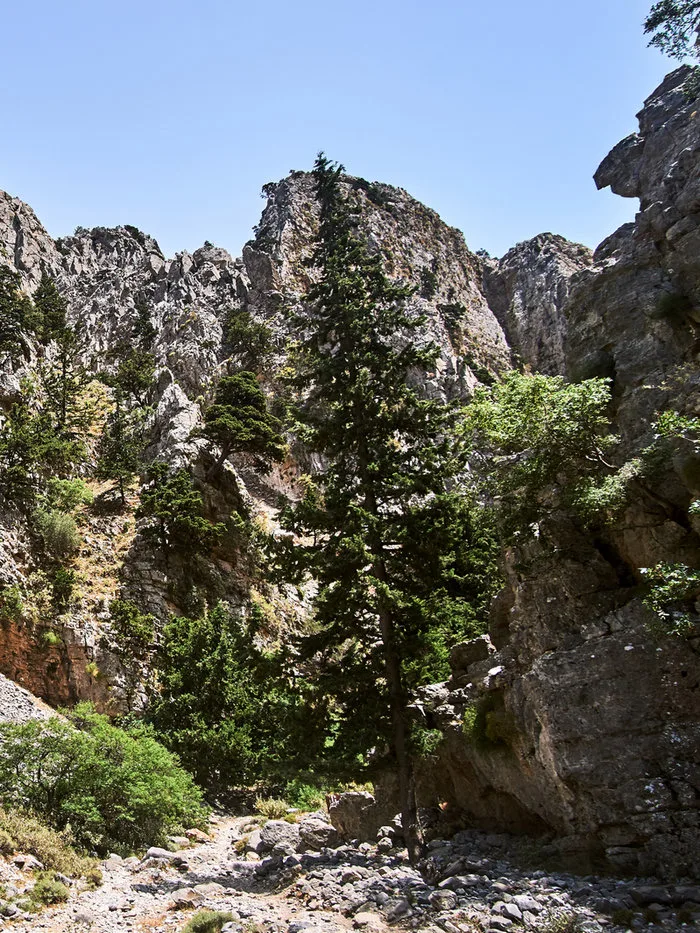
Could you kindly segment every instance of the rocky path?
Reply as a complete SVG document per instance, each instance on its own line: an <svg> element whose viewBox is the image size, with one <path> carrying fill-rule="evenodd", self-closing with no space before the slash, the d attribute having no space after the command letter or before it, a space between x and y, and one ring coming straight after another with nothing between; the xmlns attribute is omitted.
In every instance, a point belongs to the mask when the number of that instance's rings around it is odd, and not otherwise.
<svg viewBox="0 0 700 933"><path fill-rule="evenodd" d="M143 859L111 857L102 864L104 882L96 891L74 882L68 902L30 917L19 914L2 922L17 933L42 930L48 933L157 933L182 930L195 911L202 908L229 912L233 918L224 928L225 933L341 933L353 929L376 933L395 927L438 933L519 933L537 929L550 933L601 933L620 929L671 930L700 924L700 887L688 885L662 886L643 879L623 881L516 868L507 857L509 838L463 831L450 841L434 840L420 873L412 869L389 839L376 845L343 846L299 853L286 841L276 843L271 854L252 852L248 841L259 842L249 818L222 818L214 825L211 838L198 837L176 853L152 848Z"/></svg>

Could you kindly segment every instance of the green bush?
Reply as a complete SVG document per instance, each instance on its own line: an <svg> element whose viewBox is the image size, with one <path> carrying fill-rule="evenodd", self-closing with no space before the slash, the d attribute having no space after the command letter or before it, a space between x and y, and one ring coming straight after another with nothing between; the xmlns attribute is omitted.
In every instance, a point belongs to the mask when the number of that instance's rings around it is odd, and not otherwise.
<svg viewBox="0 0 700 933"><path fill-rule="evenodd" d="M79 505L91 505L94 497L91 490L82 479L62 479L54 477L50 479L47 485L46 500L50 507L66 513L73 512Z"/></svg>
<svg viewBox="0 0 700 933"><path fill-rule="evenodd" d="M649 586L648 592L644 599L644 604L656 614L656 621L650 626L655 635L671 635L686 637L692 634L695 628L690 612L696 599L700 596L700 571L680 563L662 562L652 568L641 568L641 572Z"/></svg>
<svg viewBox="0 0 700 933"><path fill-rule="evenodd" d="M126 600L113 600L110 605L110 623L113 635L119 651L130 659L135 658L141 660L145 659L154 641L156 619L152 614L142 613L133 602Z"/></svg>
<svg viewBox="0 0 700 933"><path fill-rule="evenodd" d="M10 585L4 587L0 592L0 619L4 621L17 621L21 618L24 606L21 590L18 585Z"/></svg>
<svg viewBox="0 0 700 933"><path fill-rule="evenodd" d="M69 723L54 717L47 721L0 725L0 797L6 805L28 807L59 831L69 827L79 845L99 851L130 851L145 846L165 843L168 834L188 824L201 824L205 817L200 791L174 757L142 727L127 732L110 724L107 717L96 714L88 704L82 704L69 714Z"/></svg>
<svg viewBox="0 0 700 933"><path fill-rule="evenodd" d="M74 587L77 580L77 575L75 571L71 569L62 567L58 567L53 573L52 586L53 601L57 612L63 612L67 609L73 594Z"/></svg>
<svg viewBox="0 0 700 933"><path fill-rule="evenodd" d="M0 810L0 850L4 854L20 851L33 855L48 869L54 870L71 877L78 877L89 872L94 868L94 860L78 854L71 846L72 838L67 832L59 833L52 829L36 817L17 810Z"/></svg>
<svg viewBox="0 0 700 933"><path fill-rule="evenodd" d="M35 520L37 531L42 538L46 549L49 554L56 557L65 557L75 552L80 544L80 537L75 520L72 515L57 509L38 509L35 514Z"/></svg>
<svg viewBox="0 0 700 933"><path fill-rule="evenodd" d="M202 910L190 919L183 929L181 933L219 933L225 924L234 920L234 916L230 913L226 912L210 910Z"/></svg>
<svg viewBox="0 0 700 933"><path fill-rule="evenodd" d="M62 903L68 900L70 892L66 885L51 875L41 875L33 888L29 893L30 900L37 906L41 905L44 906L52 904Z"/></svg>
<svg viewBox="0 0 700 933"><path fill-rule="evenodd" d="M305 811L310 811L322 808L325 804L327 790L317 784L305 782L298 777L287 783L284 793L284 797L290 806Z"/></svg>

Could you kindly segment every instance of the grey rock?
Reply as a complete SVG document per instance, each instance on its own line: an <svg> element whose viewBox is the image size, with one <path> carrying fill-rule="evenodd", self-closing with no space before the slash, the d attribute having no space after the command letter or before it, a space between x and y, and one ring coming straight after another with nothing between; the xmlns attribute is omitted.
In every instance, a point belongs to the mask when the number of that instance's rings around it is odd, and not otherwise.
<svg viewBox="0 0 700 933"><path fill-rule="evenodd" d="M260 831L260 843L262 847L262 851L269 851L279 844L290 848L294 852L300 843L300 829L298 824L289 823L283 820L269 820Z"/></svg>

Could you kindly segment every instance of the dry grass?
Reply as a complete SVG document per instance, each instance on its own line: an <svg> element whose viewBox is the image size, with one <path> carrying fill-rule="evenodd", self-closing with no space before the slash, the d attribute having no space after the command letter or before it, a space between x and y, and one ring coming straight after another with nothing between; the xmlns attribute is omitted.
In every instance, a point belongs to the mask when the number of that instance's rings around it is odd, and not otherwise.
<svg viewBox="0 0 700 933"><path fill-rule="evenodd" d="M95 860L81 855L72 848L67 837L51 829L34 817L14 810L0 810L0 831L3 843L2 850L4 854L10 854L7 849L33 855L49 870L57 871L70 877L80 877L92 872L96 865Z"/></svg>

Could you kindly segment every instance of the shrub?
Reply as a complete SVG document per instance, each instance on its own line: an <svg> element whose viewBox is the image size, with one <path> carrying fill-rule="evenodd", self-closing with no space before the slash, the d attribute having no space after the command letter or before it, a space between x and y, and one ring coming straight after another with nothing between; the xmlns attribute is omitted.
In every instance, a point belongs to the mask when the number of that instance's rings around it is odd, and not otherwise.
<svg viewBox="0 0 700 933"><path fill-rule="evenodd" d="M83 480L79 479L68 480L53 477L47 484L46 499L50 507L69 514L79 506L92 504L94 496L91 490Z"/></svg>
<svg viewBox="0 0 700 933"><path fill-rule="evenodd" d="M80 536L73 516L57 509L39 509L35 514L36 529L43 540L45 548L51 556L65 557L75 552L80 544Z"/></svg>
<svg viewBox="0 0 700 933"><path fill-rule="evenodd" d="M59 613L63 612L67 609L70 602L77 579L77 575L75 571L71 569L62 567L58 567L53 573L52 586L52 591L54 606Z"/></svg>
<svg viewBox="0 0 700 933"><path fill-rule="evenodd" d="M146 657L154 639L156 620L152 614L142 613L133 602L126 600L113 600L110 605L110 624L117 647L126 657L142 660Z"/></svg>
<svg viewBox="0 0 700 933"><path fill-rule="evenodd" d="M649 585L649 590L644 599L644 604L656 614L656 621L651 627L654 633L686 637L693 633L694 627L689 611L700 593L700 571L680 563L662 562L652 568L641 568L641 572Z"/></svg>
<svg viewBox="0 0 700 933"><path fill-rule="evenodd" d="M37 882L29 894L30 900L36 905L47 905L61 903L67 901L70 893L68 887L60 881L50 875L42 875Z"/></svg>
<svg viewBox="0 0 700 933"><path fill-rule="evenodd" d="M257 797L255 803L255 808L257 812L268 819L281 819L287 815L288 805L286 801L281 799L271 798L265 799L261 797Z"/></svg>
<svg viewBox="0 0 700 933"><path fill-rule="evenodd" d="M72 849L70 836L65 833L59 833L49 827L36 817L17 810L0 810L0 838L3 855L14 851L20 851L34 855L48 869L54 870L71 877L79 877L94 868L94 860L81 856Z"/></svg>
<svg viewBox="0 0 700 933"><path fill-rule="evenodd" d="M191 918L183 929L181 933L219 933L225 924L234 920L233 914L226 912L210 910L201 910Z"/></svg>
<svg viewBox="0 0 700 933"><path fill-rule="evenodd" d="M54 718L47 721L0 725L0 797L8 805L29 807L59 831L69 826L78 844L100 851L130 851L143 846L165 843L167 835L187 824L201 824L205 816L199 789L173 756L142 727L127 732L110 724L107 717L96 714L88 704L81 704L70 715L70 723Z"/></svg>
<svg viewBox="0 0 700 933"><path fill-rule="evenodd" d="M18 621L22 615L24 604L20 588L16 585L10 585L4 587L0 592L0 619L4 621Z"/></svg>
<svg viewBox="0 0 700 933"><path fill-rule="evenodd" d="M325 804L326 790L319 786L311 783L305 783L298 777L287 783L284 794L286 800L290 806L306 811L316 810L322 808Z"/></svg>
<svg viewBox="0 0 700 933"><path fill-rule="evenodd" d="M41 636L41 645L46 648L57 647L62 644L62 639L54 630L45 630Z"/></svg>

